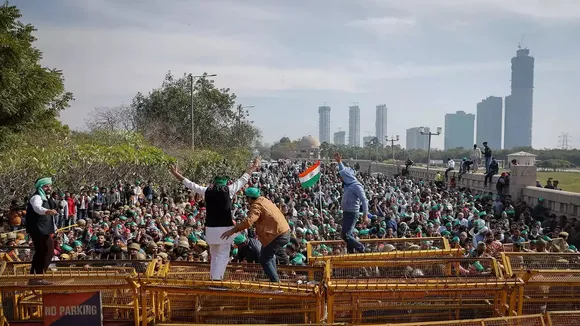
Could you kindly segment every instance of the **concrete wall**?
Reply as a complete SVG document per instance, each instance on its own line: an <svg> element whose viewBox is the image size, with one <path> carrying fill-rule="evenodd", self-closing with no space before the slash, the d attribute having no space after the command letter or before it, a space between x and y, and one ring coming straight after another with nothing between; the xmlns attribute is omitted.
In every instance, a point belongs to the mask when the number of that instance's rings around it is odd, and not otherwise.
<svg viewBox="0 0 580 326"><path fill-rule="evenodd" d="M550 209L554 214L580 218L580 193L553 190L535 187L535 183L537 179L537 174L535 166L514 166L511 170L509 193L513 198L520 198L529 205L533 206L537 204L539 198L543 199L546 207ZM462 176L462 181L457 181L458 187L468 187L474 190L491 191L495 192L495 186L498 176L494 176L491 184L486 188L483 187L483 174L467 174ZM357 162L359 163L361 171L369 171L369 166L371 173L379 172L388 175L394 174L397 168L390 164L379 163L359 160L359 161L349 161L349 165L353 166ZM410 174L413 178L433 180L438 171L444 174L444 169L438 168L431 168L427 174L427 168L421 167L411 167Z"/></svg>

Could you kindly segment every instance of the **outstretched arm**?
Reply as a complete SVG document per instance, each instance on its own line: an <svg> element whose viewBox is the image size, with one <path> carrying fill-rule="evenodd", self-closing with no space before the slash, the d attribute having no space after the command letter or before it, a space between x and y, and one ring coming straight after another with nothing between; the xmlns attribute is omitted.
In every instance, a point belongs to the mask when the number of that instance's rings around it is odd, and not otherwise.
<svg viewBox="0 0 580 326"><path fill-rule="evenodd" d="M170 171L171 173L178 181L182 182L185 187L192 190L197 194L204 196L207 189L207 187L202 186L195 183L186 178L182 175L180 173L178 169L177 164L170 166Z"/></svg>
<svg viewBox="0 0 580 326"><path fill-rule="evenodd" d="M251 173L255 171L260 168L261 164L261 157L256 157L252 163L250 165L242 176L235 182L229 186L230 197L233 198L237 192L241 190L246 184L249 180Z"/></svg>

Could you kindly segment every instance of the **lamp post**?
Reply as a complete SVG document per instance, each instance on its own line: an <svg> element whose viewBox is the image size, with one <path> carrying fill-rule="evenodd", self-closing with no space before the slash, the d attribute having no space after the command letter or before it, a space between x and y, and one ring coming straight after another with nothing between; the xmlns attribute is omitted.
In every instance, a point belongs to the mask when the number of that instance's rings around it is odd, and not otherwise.
<svg viewBox="0 0 580 326"><path fill-rule="evenodd" d="M211 74L207 75L207 74L196 76L195 76L190 73L189 75L190 85L190 96L191 118L191 146L192 152L195 148L195 133L194 112L194 81L196 78L215 77L218 75L216 74Z"/></svg>
<svg viewBox="0 0 580 326"><path fill-rule="evenodd" d="M391 143L392 157L393 165L393 169L394 173L398 173L398 171L396 171L395 158L394 143L399 141L400 140L399 135L394 136L396 137L391 137L389 140L389 136L385 136L385 141Z"/></svg>
<svg viewBox="0 0 580 326"><path fill-rule="evenodd" d="M420 135L428 136L428 154L427 173L427 179L429 182L430 176L429 172L430 166L430 162L431 146L431 142L432 136L437 136L441 134L442 133L442 129L441 127L437 127L437 132L433 133L429 131L430 132L426 132L425 128L421 127L418 131L422 134Z"/></svg>

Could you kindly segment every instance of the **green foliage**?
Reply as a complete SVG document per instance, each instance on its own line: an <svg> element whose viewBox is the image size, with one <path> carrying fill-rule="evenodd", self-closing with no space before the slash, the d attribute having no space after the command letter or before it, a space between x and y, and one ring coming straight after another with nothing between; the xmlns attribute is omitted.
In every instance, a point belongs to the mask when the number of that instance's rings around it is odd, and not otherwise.
<svg viewBox="0 0 580 326"><path fill-rule="evenodd" d="M14 6L10 6L6 3L0 7L0 130L0 143L5 142L11 133L21 131L29 127L42 127L55 121L59 111L67 107L72 98L72 94L65 91L62 75L60 71L43 67L39 64L43 54L32 45L37 39L32 35L35 30L33 26L19 21L21 17L20 11Z"/></svg>
<svg viewBox="0 0 580 326"><path fill-rule="evenodd" d="M135 114L135 125L138 131L142 133L148 141L163 148L183 148L191 146L191 81L187 74L178 79L169 72L160 88L155 89L147 95L138 93L133 100L132 106ZM214 86L213 81L204 77L196 79L194 87L194 98L195 144L197 148L249 147L260 135L259 130L252 126L251 122L247 120L247 114L241 106L234 108L236 96L230 93L230 89L218 89Z"/></svg>

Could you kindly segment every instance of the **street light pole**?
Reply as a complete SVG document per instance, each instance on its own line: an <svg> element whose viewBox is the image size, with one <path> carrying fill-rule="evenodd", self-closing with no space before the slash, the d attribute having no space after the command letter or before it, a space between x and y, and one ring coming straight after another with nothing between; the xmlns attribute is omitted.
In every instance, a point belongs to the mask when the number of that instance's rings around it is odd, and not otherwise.
<svg viewBox="0 0 580 326"><path fill-rule="evenodd" d="M195 76L190 73L189 75L190 87L190 98L191 120L191 150L194 151L195 147L195 129L194 108L194 80L197 78L213 77L217 76L217 74L203 75Z"/></svg>
<svg viewBox="0 0 580 326"><path fill-rule="evenodd" d="M392 157L393 167L393 171L395 174L399 172L397 170L396 172L395 158L394 143L399 141L400 140L399 135L394 136L396 137L391 137L390 140L388 136L385 136L385 141L391 143Z"/></svg>
<svg viewBox="0 0 580 326"><path fill-rule="evenodd" d="M442 129L441 127L437 127L437 132L433 133L429 131L430 132L426 132L424 127L421 127L419 131L421 135L428 136L428 154L427 173L427 181L429 181L430 177L429 171L430 169L430 160L431 148L431 144L432 136L437 136L441 134L442 133Z"/></svg>

